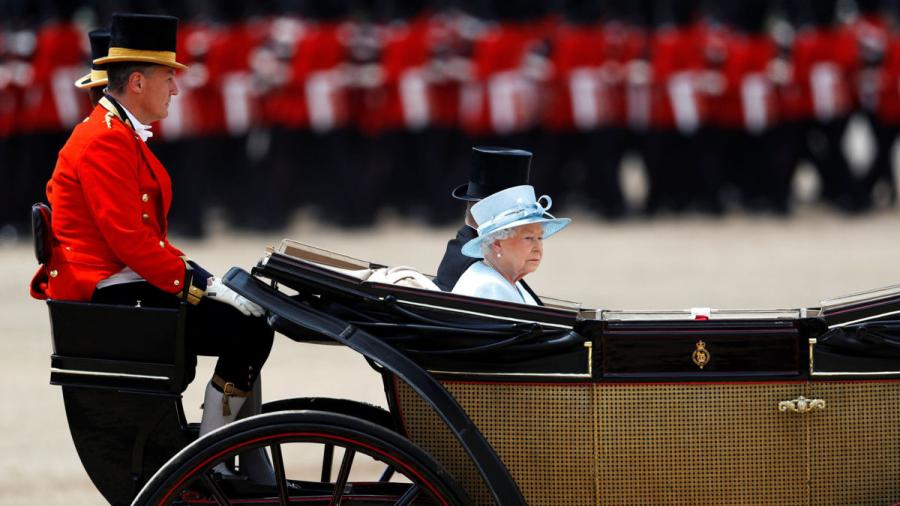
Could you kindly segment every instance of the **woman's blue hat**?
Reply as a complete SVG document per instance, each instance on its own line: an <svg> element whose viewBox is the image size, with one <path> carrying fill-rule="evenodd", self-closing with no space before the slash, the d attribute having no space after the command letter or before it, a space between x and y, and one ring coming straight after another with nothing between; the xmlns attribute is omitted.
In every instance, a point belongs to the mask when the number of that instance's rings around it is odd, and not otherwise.
<svg viewBox="0 0 900 506"><path fill-rule="evenodd" d="M485 237L494 232L514 228L519 226L537 223L542 224L545 239L566 227L572 221L568 218L556 218L546 212L552 205L552 199L545 195L536 199L533 186L528 185L521 185L505 189L484 198L471 208L471 213L477 224L478 236L464 244L461 251L466 256L476 258L482 258L481 245ZM542 200L546 200L546 204L541 204Z"/></svg>

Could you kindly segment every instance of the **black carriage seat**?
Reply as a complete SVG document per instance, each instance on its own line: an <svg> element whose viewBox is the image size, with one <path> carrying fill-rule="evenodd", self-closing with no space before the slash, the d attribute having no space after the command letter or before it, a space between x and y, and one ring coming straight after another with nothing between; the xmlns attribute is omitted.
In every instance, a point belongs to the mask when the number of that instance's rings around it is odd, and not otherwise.
<svg viewBox="0 0 900 506"><path fill-rule="evenodd" d="M184 304L177 309L137 307L54 300L48 299L53 349L51 360L51 384L64 386L83 387L178 395L183 392L193 376L193 360L186 364L184 337ZM32 222L35 256L40 265L49 262L52 250L51 210L45 203L37 203L32 206Z"/></svg>

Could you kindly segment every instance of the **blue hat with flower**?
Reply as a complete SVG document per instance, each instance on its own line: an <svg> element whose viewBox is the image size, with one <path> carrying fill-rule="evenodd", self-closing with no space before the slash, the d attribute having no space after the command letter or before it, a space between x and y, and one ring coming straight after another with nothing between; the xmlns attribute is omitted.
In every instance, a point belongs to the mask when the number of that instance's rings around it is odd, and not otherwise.
<svg viewBox="0 0 900 506"><path fill-rule="evenodd" d="M572 221L568 218L556 218L547 212L552 204L552 199L547 194L535 199L534 187L527 185L521 185L505 189L484 198L471 208L471 213L477 224L478 237L474 238L463 245L462 250L463 255L474 258L483 258L481 244L486 237L495 232L535 223L542 225L545 240L565 227Z"/></svg>

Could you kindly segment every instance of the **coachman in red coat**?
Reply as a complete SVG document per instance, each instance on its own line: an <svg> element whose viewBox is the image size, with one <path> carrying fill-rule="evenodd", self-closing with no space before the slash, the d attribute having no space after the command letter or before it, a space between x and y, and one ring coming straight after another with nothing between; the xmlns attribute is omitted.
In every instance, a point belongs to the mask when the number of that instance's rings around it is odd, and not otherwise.
<svg viewBox="0 0 900 506"><path fill-rule="evenodd" d="M53 210L51 258L36 275L32 283L33 297L115 304L174 307L182 296L188 301L185 335L188 348L195 354L220 356L215 373L207 388L201 425L201 435L234 420L244 406L254 406L248 395L259 395L257 376L271 349L273 334L261 317L263 310L225 286L168 241L167 214L173 197L170 176L145 143L152 134L149 124L167 117L169 99L178 93L174 70L186 68L175 60L177 18L116 13L113 18L109 55L94 62L108 65L108 93L84 122L77 126L60 153L46 193ZM254 480L272 481L271 467L263 452L248 456L246 472Z"/></svg>

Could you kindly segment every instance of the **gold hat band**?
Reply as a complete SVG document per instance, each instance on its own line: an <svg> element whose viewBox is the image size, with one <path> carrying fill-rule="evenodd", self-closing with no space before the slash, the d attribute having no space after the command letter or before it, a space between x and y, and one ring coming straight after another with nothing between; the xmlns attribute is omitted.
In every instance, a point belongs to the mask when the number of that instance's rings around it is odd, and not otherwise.
<svg viewBox="0 0 900 506"><path fill-rule="evenodd" d="M101 81L108 80L108 76L106 70L96 70L92 69L90 74L90 78L92 82L96 82Z"/></svg>
<svg viewBox="0 0 900 506"><path fill-rule="evenodd" d="M110 47L107 56L111 58L118 57L127 57L150 58L175 62L176 58L176 53L172 51L162 51L140 50L115 47Z"/></svg>
<svg viewBox="0 0 900 506"><path fill-rule="evenodd" d="M111 63L135 61L159 64L168 66L184 70L188 67L176 61L176 53L172 51L159 51L143 50L115 47L110 47L107 56L93 60L93 64L100 65Z"/></svg>

